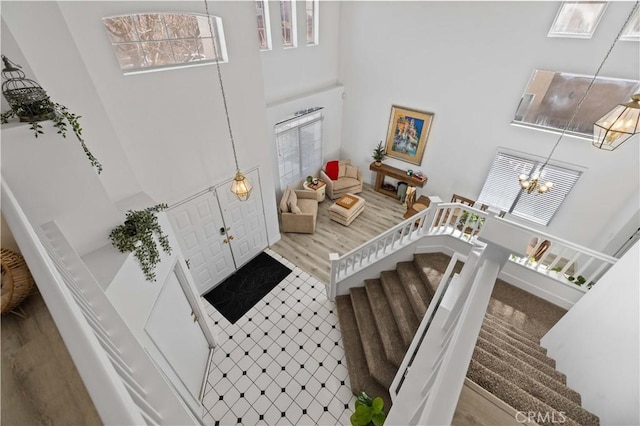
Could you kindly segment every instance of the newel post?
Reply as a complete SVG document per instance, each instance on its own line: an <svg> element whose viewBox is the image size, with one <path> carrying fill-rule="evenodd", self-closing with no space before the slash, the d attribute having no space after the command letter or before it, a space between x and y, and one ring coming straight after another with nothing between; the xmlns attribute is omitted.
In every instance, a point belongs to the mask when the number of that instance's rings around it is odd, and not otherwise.
<svg viewBox="0 0 640 426"><path fill-rule="evenodd" d="M340 256L338 253L329 253L330 267L330 277L329 284L327 287L327 297L330 301L334 301L337 291L337 282L338 268Z"/></svg>

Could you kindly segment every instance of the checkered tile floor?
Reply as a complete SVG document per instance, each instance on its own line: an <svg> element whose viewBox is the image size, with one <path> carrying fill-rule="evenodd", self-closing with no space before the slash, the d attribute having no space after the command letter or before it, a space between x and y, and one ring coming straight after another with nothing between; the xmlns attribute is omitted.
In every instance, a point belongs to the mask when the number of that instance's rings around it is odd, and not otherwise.
<svg viewBox="0 0 640 426"><path fill-rule="evenodd" d="M235 324L231 324L207 302L207 311L218 329L219 346L214 353L203 402L206 412L203 419L207 425L281 425L348 425L354 401L350 386L335 304L327 300L324 284L270 250L265 251L290 268L292 272L242 318Z"/></svg>

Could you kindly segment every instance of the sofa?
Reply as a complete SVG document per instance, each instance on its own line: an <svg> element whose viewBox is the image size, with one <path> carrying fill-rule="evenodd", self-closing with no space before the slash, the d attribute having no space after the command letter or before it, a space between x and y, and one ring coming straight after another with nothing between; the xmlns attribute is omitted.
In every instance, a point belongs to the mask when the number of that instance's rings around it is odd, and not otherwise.
<svg viewBox="0 0 640 426"><path fill-rule="evenodd" d="M318 202L316 196L315 191L297 190L292 190L287 187L279 204L279 208L281 219L281 228L282 232L295 233L314 233L315 229L318 212Z"/></svg>
<svg viewBox="0 0 640 426"><path fill-rule="evenodd" d="M336 199L347 193L356 194L362 192L363 188L363 176L357 166L352 166L350 160L337 161L337 174L336 179L331 179L332 172L331 168L335 166L335 162L329 162L324 165L320 172L320 176L326 182L326 195L331 199ZM335 176L335 169L332 174ZM334 163L333 165L329 163Z"/></svg>

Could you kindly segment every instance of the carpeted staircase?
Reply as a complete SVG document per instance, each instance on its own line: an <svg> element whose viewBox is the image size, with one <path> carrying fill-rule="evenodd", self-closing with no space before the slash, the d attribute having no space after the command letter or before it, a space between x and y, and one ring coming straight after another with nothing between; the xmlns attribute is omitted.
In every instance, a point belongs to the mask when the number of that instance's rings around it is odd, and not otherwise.
<svg viewBox="0 0 640 426"><path fill-rule="evenodd" d="M388 391L412 339L450 260L449 256L441 253L415 254L413 261L398 263L396 270L382 272L379 279L366 280L364 287L352 288L349 295L337 296L336 302L350 379L354 396L364 391L373 396L381 396L385 402L385 412L391 408L391 402ZM505 310L503 303L491 301L467 373L468 378L517 410L524 412L555 413L549 420L566 418L565 424L599 425L599 418L582 408L580 395L566 386L566 376L555 369L555 361L546 355L546 349L540 346L539 339L512 324L500 314ZM455 269L458 273L463 265L459 262ZM492 303L500 307L491 310Z"/></svg>

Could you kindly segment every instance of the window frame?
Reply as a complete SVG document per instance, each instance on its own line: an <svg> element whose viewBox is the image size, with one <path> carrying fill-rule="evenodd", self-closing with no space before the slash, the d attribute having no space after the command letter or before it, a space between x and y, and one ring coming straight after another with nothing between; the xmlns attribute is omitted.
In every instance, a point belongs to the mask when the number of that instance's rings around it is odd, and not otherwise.
<svg viewBox="0 0 640 426"><path fill-rule="evenodd" d="M324 131L323 127L324 117L322 111L323 107L315 107L296 112L291 116L275 124L274 129L275 142L278 161L278 175L280 186L282 190L321 168L323 163L324 147ZM319 140L314 140L310 141L302 139L302 132L306 129L313 125L319 125ZM289 155L298 156L297 161L293 163L298 165L298 169L292 173L285 173L284 169L288 170L286 164L281 164L281 159ZM286 136L290 136L295 133L295 148L288 149L282 145L290 141L282 140ZM319 147L312 150L311 153L304 152L303 147L307 146L311 143L312 145L319 141Z"/></svg>
<svg viewBox="0 0 640 426"><path fill-rule="evenodd" d="M213 43L217 43L218 63L228 63L228 58L226 44L221 18L216 16L189 12L144 12L103 17L102 21L106 32L123 75L131 75L199 66L215 64L217 58L207 59L202 59L186 62L176 62L160 65L153 65L129 68L123 68L123 63L116 47L120 45L137 45L142 57L148 56L143 47L145 43L167 43L171 48L171 54L174 55L172 42L187 41L201 42L203 51L209 50L215 52ZM210 37L198 35L191 37L171 37L165 19L166 15L177 15L186 17L205 18L209 19L213 33ZM162 16L162 27L166 38L155 38L147 40L142 37L136 22L141 16ZM133 30L128 33L132 38L116 41L106 21L120 18L129 19ZM208 24L204 29L209 33ZM208 47L203 44L209 42Z"/></svg>
<svg viewBox="0 0 640 426"><path fill-rule="evenodd" d="M297 22L296 5L296 1L292 0L280 0L279 4L282 42L283 49L290 49L297 48ZM289 4L289 22L290 40L288 43L285 39L286 22L283 11L283 6Z"/></svg>
<svg viewBox="0 0 640 426"><path fill-rule="evenodd" d="M268 51L272 50L271 23L269 11L269 4L268 0L255 0L256 7L257 31L258 33L259 47L261 51ZM260 41L262 38L261 33L261 29L258 23L260 19L260 15L258 13L258 8L261 7L262 11L262 16L264 28L262 29L264 32L265 45L264 48Z"/></svg>
<svg viewBox="0 0 640 426"><path fill-rule="evenodd" d="M545 194L534 192L530 194L520 188L518 177L521 174L531 175L533 171L538 171L544 162L543 158L514 151L503 148L498 148L487 173L484 184L478 197L477 203L496 207L520 219L546 227L550 224L565 200L577 183L583 172L579 167L558 162L550 161L546 166L540 177L540 181L551 180L555 186ZM535 207L535 200L542 200L537 218L532 211ZM496 202L496 198L501 200Z"/></svg>
<svg viewBox="0 0 640 426"><path fill-rule="evenodd" d="M590 39L595 32L608 6L608 1L563 1L560 6L548 33L547 37L574 38ZM570 32L554 31L554 28L564 12L566 7L572 6L575 7L582 4L602 4L602 8L596 17L595 21L591 23L591 29L584 32Z"/></svg>
<svg viewBox="0 0 640 426"><path fill-rule="evenodd" d="M511 125L558 134L562 133L584 92L593 79L593 76L557 71L538 69L534 69L528 81L514 113ZM592 86L582 106L565 135L586 140L592 140L594 133L593 123L617 105L628 101L632 95L640 90L640 80L635 80L598 76ZM529 108L534 102L538 102L533 111ZM539 92L538 87L545 88L544 92ZM575 86L569 83L578 82ZM558 81L554 84L556 77Z"/></svg>
<svg viewBox="0 0 640 426"><path fill-rule="evenodd" d="M625 27L619 39L623 41L640 41L640 8L636 9L635 13L629 21Z"/></svg>
<svg viewBox="0 0 640 426"><path fill-rule="evenodd" d="M319 45L319 0L305 0L305 13L306 35L306 46L315 46ZM309 20L309 4L311 4L312 14L311 20ZM311 38L309 37L311 32Z"/></svg>

